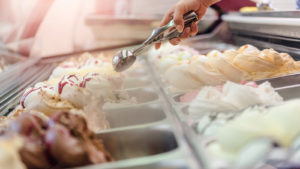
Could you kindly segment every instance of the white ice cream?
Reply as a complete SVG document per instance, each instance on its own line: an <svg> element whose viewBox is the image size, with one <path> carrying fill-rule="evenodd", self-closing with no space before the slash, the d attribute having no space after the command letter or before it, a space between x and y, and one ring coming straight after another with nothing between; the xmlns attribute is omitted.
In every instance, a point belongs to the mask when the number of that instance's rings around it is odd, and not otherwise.
<svg viewBox="0 0 300 169"><path fill-rule="evenodd" d="M280 103L282 99L275 91L271 86L269 82L266 82L256 87L245 85L235 83L228 81L221 87L206 87L202 88L194 100L190 104L188 110L189 114L202 114L208 112L222 112L239 110L253 105L274 105Z"/></svg>

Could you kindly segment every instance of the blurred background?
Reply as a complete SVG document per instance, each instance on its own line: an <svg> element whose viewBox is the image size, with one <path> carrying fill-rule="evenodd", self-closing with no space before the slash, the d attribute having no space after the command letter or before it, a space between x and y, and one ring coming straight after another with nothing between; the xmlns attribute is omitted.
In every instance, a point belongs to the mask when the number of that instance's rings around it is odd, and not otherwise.
<svg viewBox="0 0 300 169"><path fill-rule="evenodd" d="M84 50L94 48L137 43L143 41L151 32L153 28L158 26L160 20L168 9L178 1L176 0L72 0L72 2L68 0L28 0L24 1L20 0L0 0L0 37L1 47L21 54L21 55L34 57L47 56L64 53L68 53L80 50ZM220 19L219 15L225 12L233 11L237 11L246 6L248 7L255 6L255 2L271 3L274 8L289 9L297 8L292 0L281 1L279 0L257 0L253 2L249 0L223 0L209 9L200 24L200 28L199 33L205 33Z"/></svg>

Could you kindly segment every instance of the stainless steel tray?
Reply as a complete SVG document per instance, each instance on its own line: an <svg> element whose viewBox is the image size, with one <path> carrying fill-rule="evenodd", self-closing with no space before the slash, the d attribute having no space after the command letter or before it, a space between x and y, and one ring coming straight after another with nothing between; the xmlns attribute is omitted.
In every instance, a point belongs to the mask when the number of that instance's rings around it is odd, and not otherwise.
<svg viewBox="0 0 300 169"><path fill-rule="evenodd" d="M234 14L225 15L221 18L229 23L231 28L233 29L237 29L245 31L249 31L281 36L296 38L300 38L300 33L298 29L300 25L299 24L300 22L299 17L284 17L282 12L282 16L277 15L270 16L270 12L268 16L267 14L269 13L261 13L261 15L255 16L255 14L246 16L240 15L238 13L234 13ZM297 16L294 13L293 16ZM297 12L298 14L299 16L299 12Z"/></svg>
<svg viewBox="0 0 300 169"><path fill-rule="evenodd" d="M104 111L112 109L117 109L129 107L133 107L139 105L147 104L149 103L153 103L159 101L159 96L155 88L151 87L147 87L143 88L138 88L128 89L126 90L130 98L134 99L133 100L132 102L125 101L124 103L105 103L103 107L103 109Z"/></svg>
<svg viewBox="0 0 300 169"><path fill-rule="evenodd" d="M299 85L290 87L281 88L277 90L276 91L282 96L284 100L288 100L293 99L300 98L300 83Z"/></svg>
<svg viewBox="0 0 300 169"><path fill-rule="evenodd" d="M277 77L266 79L256 81L257 84L260 84L266 81L269 81L271 83L272 87L276 88L280 88L290 86L296 86L300 84L300 73L295 74L288 75Z"/></svg>
<svg viewBox="0 0 300 169"><path fill-rule="evenodd" d="M124 84L123 85L124 89L140 88L143 87L153 86L153 85L152 81L147 77L143 76L141 77L135 77L127 78L124 80Z"/></svg>
<svg viewBox="0 0 300 169"><path fill-rule="evenodd" d="M187 163L183 161L184 157L176 138L171 129L168 125L163 125L156 127L149 127L127 130L111 132L103 133L97 136L103 140L107 149L113 156L115 161L113 162L102 164L80 167L79 168L83 169L106 168L151 168L149 167L159 168L160 166L164 166L167 168L189 168ZM180 159L178 163L173 164L169 163L179 158Z"/></svg>
<svg viewBox="0 0 300 169"><path fill-rule="evenodd" d="M134 128L143 126L148 125L158 125L158 124L166 121L166 115L165 111L160 103L148 103L150 104L141 105L133 107L131 107L116 109L107 110L106 112L106 116L108 121L110 125L110 130L117 128L121 128L121 129L134 127Z"/></svg>

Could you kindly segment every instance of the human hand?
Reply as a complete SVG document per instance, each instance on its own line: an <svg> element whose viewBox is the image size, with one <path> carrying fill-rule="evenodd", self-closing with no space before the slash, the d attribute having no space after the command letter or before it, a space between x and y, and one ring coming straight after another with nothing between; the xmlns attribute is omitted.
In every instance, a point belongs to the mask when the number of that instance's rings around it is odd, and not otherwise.
<svg viewBox="0 0 300 169"><path fill-rule="evenodd" d="M195 11L198 15L198 21L202 18L205 13L207 8L211 5L215 3L220 0L180 0L177 4L170 9L165 15L160 24L160 26L163 26L173 19L176 26L176 28L179 32L183 32L180 37L169 40L170 44L176 45L180 43L181 39L185 39L191 36L195 36L197 34L198 30L197 23L192 23L190 27L184 28L184 20L183 18L184 14L190 11ZM156 49L160 49L161 43L156 43L155 46Z"/></svg>

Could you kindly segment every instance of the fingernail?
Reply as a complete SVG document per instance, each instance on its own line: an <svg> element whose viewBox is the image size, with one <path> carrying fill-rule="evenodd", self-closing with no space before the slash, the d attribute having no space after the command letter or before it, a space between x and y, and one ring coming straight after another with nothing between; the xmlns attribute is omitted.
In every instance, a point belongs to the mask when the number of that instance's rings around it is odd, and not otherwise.
<svg viewBox="0 0 300 169"><path fill-rule="evenodd" d="M181 25L177 25L176 28L178 31L178 32L182 32L183 31L183 27Z"/></svg>

